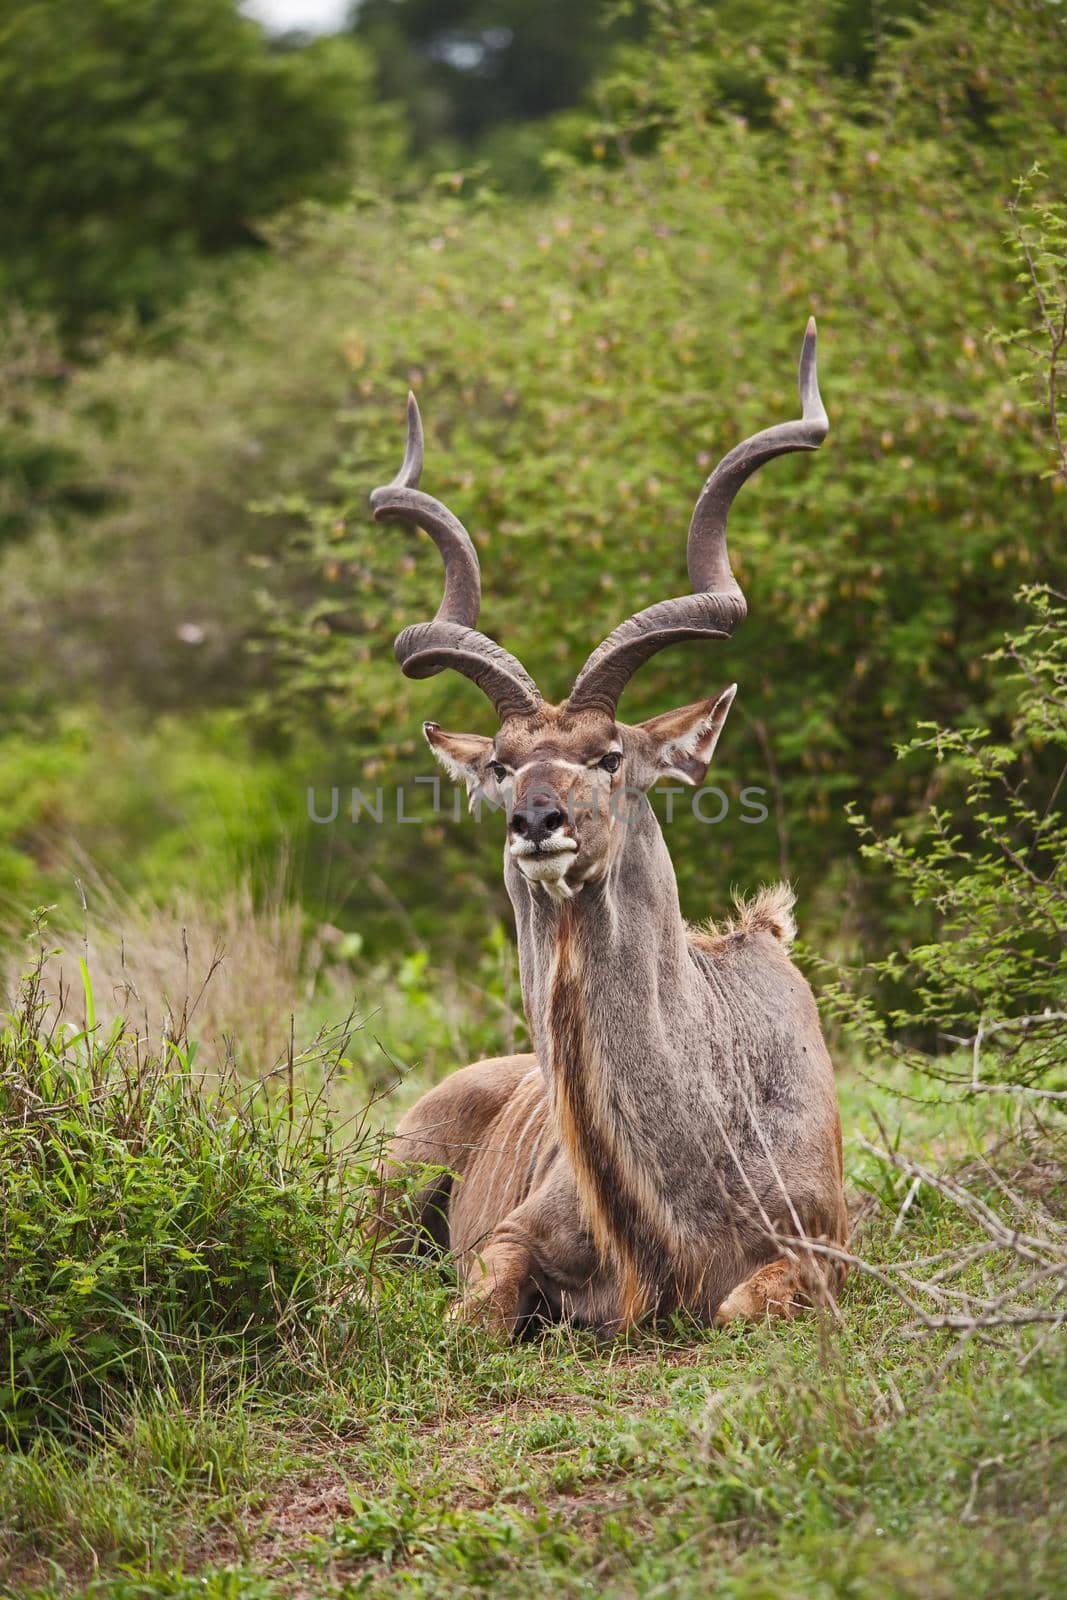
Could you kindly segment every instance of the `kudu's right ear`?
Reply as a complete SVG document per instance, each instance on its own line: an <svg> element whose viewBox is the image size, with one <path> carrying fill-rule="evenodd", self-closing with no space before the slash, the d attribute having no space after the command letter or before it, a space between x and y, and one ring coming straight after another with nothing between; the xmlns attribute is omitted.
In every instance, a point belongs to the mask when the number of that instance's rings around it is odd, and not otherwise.
<svg viewBox="0 0 1067 1600"><path fill-rule="evenodd" d="M454 781L464 783L470 798L481 781L482 766L494 742L486 736L443 731L435 722L424 722L423 732L437 760Z"/></svg>

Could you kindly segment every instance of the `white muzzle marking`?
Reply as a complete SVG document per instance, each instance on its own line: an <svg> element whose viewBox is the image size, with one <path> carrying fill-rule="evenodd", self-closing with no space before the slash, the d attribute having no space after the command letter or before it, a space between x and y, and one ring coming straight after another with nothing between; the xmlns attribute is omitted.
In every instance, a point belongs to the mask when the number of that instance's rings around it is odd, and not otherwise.
<svg viewBox="0 0 1067 1600"><path fill-rule="evenodd" d="M555 899L569 899L574 892L565 879L578 848L577 842L559 828L539 846L520 836L509 843L509 852L524 876L531 882L540 884Z"/></svg>

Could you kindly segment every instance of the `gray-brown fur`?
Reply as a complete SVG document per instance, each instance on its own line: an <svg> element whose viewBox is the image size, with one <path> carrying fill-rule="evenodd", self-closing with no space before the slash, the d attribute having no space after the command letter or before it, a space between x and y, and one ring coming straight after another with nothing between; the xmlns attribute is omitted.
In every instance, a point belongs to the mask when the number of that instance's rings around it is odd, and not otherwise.
<svg viewBox="0 0 1067 1600"><path fill-rule="evenodd" d="M800 1300L833 1293L842 1272L802 1242L847 1243L839 1124L832 1070L809 988L788 957L792 897L781 885L744 904L723 929L690 930L681 917L672 864L646 792L659 777L702 783L736 688L631 727L616 720L614 704L639 662L674 638L723 636L745 611L726 556L725 525L732 494L757 465L786 449L813 449L826 431L814 371L814 329L809 327L800 370L804 421L769 430L733 450L706 485L690 530L690 575L701 594L639 612L593 653L565 706L544 704L518 662L476 632L469 549L435 510L433 534L446 561L446 597L423 650L397 650L412 676L452 664L484 684L502 719L496 738L425 728L432 749L452 776L506 811L505 880L517 923L523 998L535 1053L476 1064L456 1073L417 1104L397 1129L391 1166L440 1168L420 1194L417 1209L432 1235L455 1252L464 1287L463 1307L513 1332L533 1316L570 1317L610 1332L651 1311L681 1307L709 1320L792 1311ZM403 515L421 464L421 440L410 433L408 455L395 485L375 496L380 512ZM480 679L466 658L481 650L489 675ZM459 575L448 590L450 539Z"/></svg>

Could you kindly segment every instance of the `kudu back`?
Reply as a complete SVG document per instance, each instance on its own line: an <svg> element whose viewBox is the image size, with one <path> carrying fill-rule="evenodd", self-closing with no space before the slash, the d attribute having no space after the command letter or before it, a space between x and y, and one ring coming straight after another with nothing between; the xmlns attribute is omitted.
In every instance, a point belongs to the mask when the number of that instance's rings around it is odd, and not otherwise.
<svg viewBox="0 0 1067 1600"><path fill-rule="evenodd" d="M686 550L691 593L654 604L621 623L589 656L563 705L548 705L517 658L479 631L480 578L477 554L465 529L445 506L419 489L424 443L418 407L409 395L407 450L398 477L370 497L376 517L425 529L444 558L444 595L434 619L405 628L394 644L404 673L418 679L452 668L482 687L500 722L495 737L423 727L429 745L450 776L506 814L505 881L517 923L522 994L534 1052L475 1063L456 1072L420 1100L400 1123L382 1171L386 1227L396 1238L427 1240L454 1253L463 1287L460 1310L514 1334L543 1319L567 1318L611 1334L652 1313L681 1309L710 1322L793 1311L835 1295L848 1259L840 1132L833 1073L809 987L789 958L793 897L785 885L761 892L716 933L694 931L682 919L673 867L646 792L661 777L697 786L703 781L737 687L632 726L617 720L616 705L631 675L659 649L681 640L727 640L747 611L727 554L726 521L735 494L752 472L779 453L817 448L829 428L817 385L815 321L805 334L800 366L801 419L766 429L730 450L707 480L692 515ZM393 1177L426 1171L405 1227L389 1209Z"/></svg>

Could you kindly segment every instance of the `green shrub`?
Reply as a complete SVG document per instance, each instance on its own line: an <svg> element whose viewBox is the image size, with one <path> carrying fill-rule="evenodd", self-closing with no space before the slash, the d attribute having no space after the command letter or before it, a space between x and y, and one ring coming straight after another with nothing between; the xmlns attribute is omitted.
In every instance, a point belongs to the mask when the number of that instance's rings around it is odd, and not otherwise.
<svg viewBox="0 0 1067 1600"><path fill-rule="evenodd" d="M193 893L218 896L245 878L260 890L277 884L280 860L316 843L307 821L301 767L256 746L243 727L225 713L185 718L161 717L149 728L111 717L97 707L60 707L54 717L0 734L0 904L6 929L25 927L33 907L46 898L71 900L73 874L85 876L94 863L106 866L108 879L128 891L156 897L178 885ZM315 862L308 862L308 880L315 881Z"/></svg>
<svg viewBox="0 0 1067 1600"><path fill-rule="evenodd" d="M884 874L931 932L861 969L865 980L906 998L886 1010L848 985L828 985L827 998L845 1029L860 1040L871 1060L898 1053L913 1066L973 1092L1032 1086L1067 1094L1067 819L1060 797L1067 765L1067 607L1045 587L1024 591L1029 618L993 655L1018 696L1006 738L995 738L988 727L948 729L927 725L898 751L902 759L922 755L931 805L926 817L911 830L882 837L857 813L863 856ZM966 1047L966 1055L946 1053L953 1045Z"/></svg>
<svg viewBox="0 0 1067 1600"><path fill-rule="evenodd" d="M3 1352L0 1412L8 1438L24 1444L44 1429L57 1434L96 1428L131 1388L146 1384L181 1395L221 1370L237 1381L243 1372L279 1364L313 1374L342 1347L358 1351L369 1336L368 1251L363 1229L369 1145L340 1139L332 1117L300 1088L305 1070L335 1071L344 1063L344 1038L320 1039L312 1050L294 1059L278 1093L265 1080L243 1085L233 1073L204 1075L179 1018L156 1048L119 1021L107 1031L97 1025L92 987L84 984L82 1027L46 1005L43 953L26 979L0 1039L0 1347Z"/></svg>
<svg viewBox="0 0 1067 1600"><path fill-rule="evenodd" d="M927 804L906 830L881 836L858 811L851 816L863 840L862 853L912 912L900 920L911 931L890 954L864 968L861 984L882 989L883 1005L851 983L829 985L827 996L846 1029L859 1037L871 1058L899 1052L913 1067L972 1093L1033 1093L1054 1103L1067 1098L1067 817L1063 802L1067 772L1067 597L1047 586L1028 586L1017 597L1025 614L988 658L996 674L990 699L998 722L947 727L926 722L897 755L921 772ZM1018 380L1023 404L1037 414L1051 481L1067 487L1063 358L1067 337L1067 209L1034 193L1038 169L1018 184L1010 237L1024 287L1014 328L994 341L1022 354ZM896 1005L883 1003L886 992L898 996Z"/></svg>

